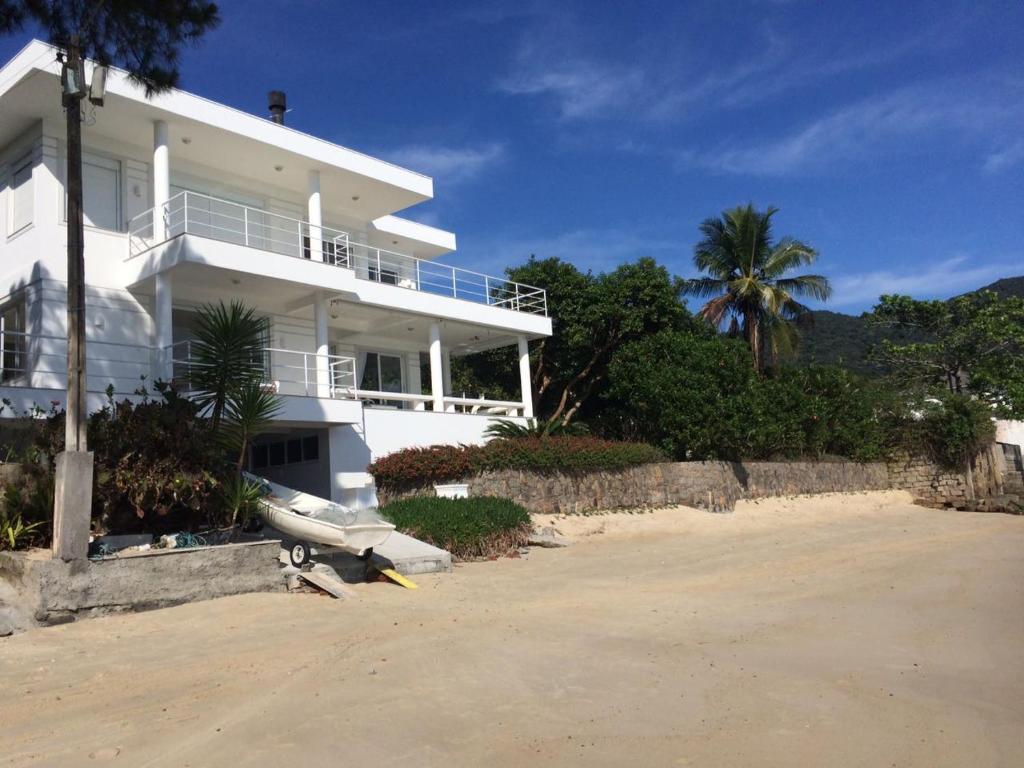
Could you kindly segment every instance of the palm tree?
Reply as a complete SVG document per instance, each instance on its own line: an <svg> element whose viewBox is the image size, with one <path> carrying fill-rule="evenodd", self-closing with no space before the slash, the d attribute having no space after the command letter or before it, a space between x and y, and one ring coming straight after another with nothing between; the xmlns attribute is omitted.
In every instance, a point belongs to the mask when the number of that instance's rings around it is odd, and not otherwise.
<svg viewBox="0 0 1024 768"><path fill-rule="evenodd" d="M793 297L807 297L825 301L832 293L827 277L813 274L786 276L792 269L814 263L818 253L810 246L789 236L773 242L770 221L778 209L771 207L761 213L750 204L723 212L722 216L705 220L700 227L704 238L695 246L694 265L707 276L686 281L683 293L710 299L697 314L718 329L729 319L729 333L744 337L751 349L755 371L763 372L766 341L773 362L777 361L780 352L790 352L797 343L796 321L809 317L810 309Z"/></svg>

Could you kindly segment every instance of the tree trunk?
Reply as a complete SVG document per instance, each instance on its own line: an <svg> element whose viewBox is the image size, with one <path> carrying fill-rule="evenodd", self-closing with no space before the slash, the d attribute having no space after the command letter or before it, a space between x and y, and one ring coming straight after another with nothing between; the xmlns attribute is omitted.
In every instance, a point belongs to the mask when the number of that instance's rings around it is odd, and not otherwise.
<svg viewBox="0 0 1024 768"><path fill-rule="evenodd" d="M744 318L745 332L753 358L753 368L760 376L763 371L760 327L758 321L753 317L751 313L747 313Z"/></svg>
<svg viewBox="0 0 1024 768"><path fill-rule="evenodd" d="M83 229L83 195L81 145L81 105L79 97L72 95L66 101L67 139L67 349L67 389L65 451L87 451L86 430L87 414L85 318L85 289ZM67 51L67 65L70 72L79 73L81 55L77 42L72 42Z"/></svg>

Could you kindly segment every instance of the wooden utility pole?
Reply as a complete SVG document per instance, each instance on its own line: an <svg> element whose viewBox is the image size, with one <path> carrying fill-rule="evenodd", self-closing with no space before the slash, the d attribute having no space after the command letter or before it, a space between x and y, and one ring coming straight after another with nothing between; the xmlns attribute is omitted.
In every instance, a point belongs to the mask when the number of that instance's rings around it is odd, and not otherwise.
<svg viewBox="0 0 1024 768"><path fill-rule="evenodd" d="M67 391L65 445L67 451L87 451L86 425L88 413L86 401L87 391L86 380L85 298L82 156L81 137L81 95L70 94L65 97L67 133L67 299ZM73 38L67 50L67 65L70 72L78 73L83 70L81 51L77 38Z"/></svg>
<svg viewBox="0 0 1024 768"><path fill-rule="evenodd" d="M84 69L79 38L75 35L67 44L62 81L62 99L66 114L67 138L67 380L65 450L56 457L52 556L66 561L84 559L87 555L91 519L93 458L87 449L86 429L88 415L86 377L84 233L81 143L81 100L85 97Z"/></svg>

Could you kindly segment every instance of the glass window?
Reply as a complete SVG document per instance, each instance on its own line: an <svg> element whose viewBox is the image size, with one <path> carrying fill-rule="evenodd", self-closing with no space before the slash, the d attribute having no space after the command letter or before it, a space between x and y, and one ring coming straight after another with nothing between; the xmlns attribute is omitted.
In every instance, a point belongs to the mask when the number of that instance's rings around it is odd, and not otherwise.
<svg viewBox="0 0 1024 768"><path fill-rule="evenodd" d="M360 384L361 389L373 391L380 391L379 357L377 353L370 352L366 356L366 360Z"/></svg>
<svg viewBox="0 0 1024 768"><path fill-rule="evenodd" d="M26 373L25 354L25 306L24 301L19 301L0 310L0 381L8 382Z"/></svg>
<svg viewBox="0 0 1024 768"><path fill-rule="evenodd" d="M315 435L302 438L302 456L304 461L315 461L319 460L319 438Z"/></svg>
<svg viewBox="0 0 1024 768"><path fill-rule="evenodd" d="M278 442L269 444L269 466L283 466L286 462L286 457L285 442Z"/></svg>
<svg viewBox="0 0 1024 768"><path fill-rule="evenodd" d="M299 439L292 439L287 441L287 463L301 463L303 459L302 450L302 441Z"/></svg>
<svg viewBox="0 0 1024 768"><path fill-rule="evenodd" d="M112 230L120 230L120 161L83 153L83 212L85 225Z"/></svg>
<svg viewBox="0 0 1024 768"><path fill-rule="evenodd" d="M25 158L15 165L12 175L11 186L10 223L8 234L12 234L31 224L33 216L32 163L30 158Z"/></svg>
<svg viewBox="0 0 1024 768"><path fill-rule="evenodd" d="M383 355L379 355L381 391L390 392L402 392L402 367L401 358L397 356Z"/></svg>
<svg viewBox="0 0 1024 768"><path fill-rule="evenodd" d="M394 392L399 393L404 392L401 356L371 352L367 354L360 386L360 389L371 391ZM387 400L380 399L368 401L391 407L399 408L403 407L403 401Z"/></svg>
<svg viewBox="0 0 1024 768"><path fill-rule="evenodd" d="M269 462L269 455L268 446L265 444L257 444L252 447L252 469L259 469L267 467Z"/></svg>

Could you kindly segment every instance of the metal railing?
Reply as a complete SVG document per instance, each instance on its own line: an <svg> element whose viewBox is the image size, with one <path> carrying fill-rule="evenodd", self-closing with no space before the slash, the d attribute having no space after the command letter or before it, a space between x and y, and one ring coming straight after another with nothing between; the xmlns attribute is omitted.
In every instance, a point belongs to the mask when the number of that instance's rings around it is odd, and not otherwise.
<svg viewBox="0 0 1024 768"><path fill-rule="evenodd" d="M257 373L261 373L269 388L277 394L347 399L354 399L356 376L356 361L352 357L328 355L271 347L261 349L259 358L253 360L253 368ZM165 357L169 362L172 373L172 379L181 391L189 391L195 367L205 365L194 353L193 342L186 340L172 345L165 350Z"/></svg>
<svg viewBox="0 0 1024 768"><path fill-rule="evenodd" d="M276 394L356 400L375 406L424 411L432 410L432 395L362 389L358 387L356 359L348 356L328 355L265 346L253 361L253 368L262 374L268 388ZM161 349L152 346L88 339L87 344L87 390L91 392L109 392L118 397L135 395L145 388L152 394L154 381L169 378L181 393L192 392L193 368L203 364L194 353L193 342L186 340ZM66 389L67 337L4 331L0 336L0 388ZM444 396L442 402L446 413L516 416L522 413L521 402L450 396Z"/></svg>
<svg viewBox="0 0 1024 768"><path fill-rule="evenodd" d="M532 314L547 315L546 292L542 289L509 280L422 259L356 242L343 230L322 226L186 190L176 195L163 206L138 215L129 222L129 259L134 257L170 239L183 234L195 235L298 258L320 261L333 266L352 269L358 278L394 286Z"/></svg>

